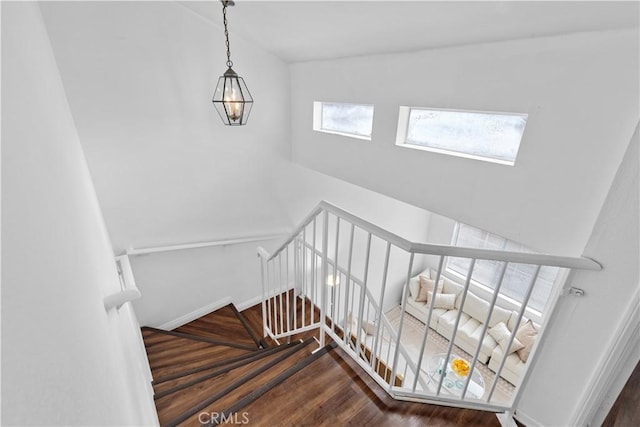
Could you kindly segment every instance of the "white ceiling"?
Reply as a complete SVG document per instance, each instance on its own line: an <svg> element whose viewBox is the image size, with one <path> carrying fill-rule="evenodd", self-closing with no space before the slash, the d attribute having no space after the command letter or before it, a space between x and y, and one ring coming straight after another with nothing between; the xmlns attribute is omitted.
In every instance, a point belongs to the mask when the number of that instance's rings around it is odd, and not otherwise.
<svg viewBox="0 0 640 427"><path fill-rule="evenodd" d="M408 1L248 1L238 0L235 7L229 8L228 15L232 47L234 37L240 36L274 54L289 63L363 55L413 51L432 48L588 31L598 31L639 26L639 3L635 1L614 2L610 1ZM179 2L184 6L221 28L222 22L221 3L216 0Z"/></svg>

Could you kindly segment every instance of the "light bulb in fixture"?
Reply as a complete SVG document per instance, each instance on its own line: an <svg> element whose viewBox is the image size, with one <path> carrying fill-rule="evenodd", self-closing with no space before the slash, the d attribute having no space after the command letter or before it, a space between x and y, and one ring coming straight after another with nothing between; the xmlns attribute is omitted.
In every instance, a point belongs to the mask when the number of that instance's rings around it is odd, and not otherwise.
<svg viewBox="0 0 640 427"><path fill-rule="evenodd" d="M224 108L227 116L231 122L236 122L242 118L244 107L243 98L235 80L232 78L228 80L229 85L225 85L223 97ZM237 79L237 76L230 67L225 76L234 74Z"/></svg>

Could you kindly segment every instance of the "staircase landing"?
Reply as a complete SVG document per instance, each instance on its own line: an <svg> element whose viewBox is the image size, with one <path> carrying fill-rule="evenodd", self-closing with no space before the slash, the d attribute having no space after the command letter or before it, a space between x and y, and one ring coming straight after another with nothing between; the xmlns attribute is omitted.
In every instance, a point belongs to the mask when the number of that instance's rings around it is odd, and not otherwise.
<svg viewBox="0 0 640 427"><path fill-rule="evenodd" d="M319 346L312 336L294 339L289 343L278 344L261 340L261 306L257 305L239 313L230 305L178 328L173 332L142 328L153 377L156 403L161 426L193 426L227 424L240 424L258 426L392 426L500 426L494 413L407 402L394 400L381 388L347 355L340 349L330 345L312 354Z"/></svg>

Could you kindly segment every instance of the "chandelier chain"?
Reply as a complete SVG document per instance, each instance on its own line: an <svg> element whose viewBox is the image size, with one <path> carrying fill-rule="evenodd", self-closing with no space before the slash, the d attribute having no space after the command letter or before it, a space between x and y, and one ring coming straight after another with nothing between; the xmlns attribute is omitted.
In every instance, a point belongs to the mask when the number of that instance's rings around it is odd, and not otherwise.
<svg viewBox="0 0 640 427"><path fill-rule="evenodd" d="M230 69L233 65L233 63L230 58L230 48L229 35L227 25L228 27L227 16L227 2L223 0L223 16L224 30L226 42L226 46L227 60L226 64Z"/></svg>

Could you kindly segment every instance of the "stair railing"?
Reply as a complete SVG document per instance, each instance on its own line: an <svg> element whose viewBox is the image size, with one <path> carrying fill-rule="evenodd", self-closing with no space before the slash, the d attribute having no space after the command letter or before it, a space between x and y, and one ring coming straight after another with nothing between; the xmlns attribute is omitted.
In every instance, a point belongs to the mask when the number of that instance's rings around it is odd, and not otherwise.
<svg viewBox="0 0 640 427"><path fill-rule="evenodd" d="M601 270L600 264L587 258L489 250L411 242L323 200L272 254L258 248L263 294L262 306L264 335L277 340L308 331L319 330L319 345L324 347L326 334L394 398L398 399L511 413L516 406L528 376L528 371L539 352L563 283L556 283L554 296L547 302L547 314L539 328L538 336L517 385L508 393L495 391L503 381L501 377L508 357L502 357L494 371L483 365L479 358L500 294L508 266L521 264L534 266L535 272L519 304L511 330L516 332L522 324L541 269L550 266L566 269ZM456 303L450 336L442 336L432 328L432 320L439 309L435 307L436 298L430 298L420 338L408 336L410 318L406 310L411 279L428 265L436 265L434 283L445 279L446 259L465 258L469 266ZM463 313L477 262L483 260L495 261L502 264L500 277L490 290L491 296L474 354L469 353L468 376L452 375L450 360L461 353L458 336L463 321ZM399 299L400 309L391 322L384 310L394 306ZM446 342L446 351L437 350L434 339ZM516 333L512 333L505 348L512 348Z"/></svg>

